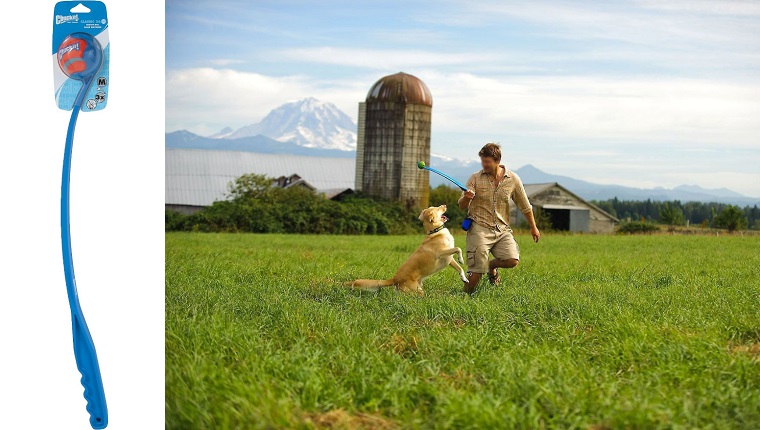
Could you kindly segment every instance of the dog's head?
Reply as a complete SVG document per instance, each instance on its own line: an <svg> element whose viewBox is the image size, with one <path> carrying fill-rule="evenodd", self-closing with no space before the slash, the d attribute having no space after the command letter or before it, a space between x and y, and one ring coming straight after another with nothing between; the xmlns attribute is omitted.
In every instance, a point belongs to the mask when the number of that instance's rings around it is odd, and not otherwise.
<svg viewBox="0 0 760 430"><path fill-rule="evenodd" d="M419 218L423 223L427 230L428 227L435 228L442 225L447 221L447 217L444 214L447 209L446 205L442 205L437 207L430 207L422 211Z"/></svg>

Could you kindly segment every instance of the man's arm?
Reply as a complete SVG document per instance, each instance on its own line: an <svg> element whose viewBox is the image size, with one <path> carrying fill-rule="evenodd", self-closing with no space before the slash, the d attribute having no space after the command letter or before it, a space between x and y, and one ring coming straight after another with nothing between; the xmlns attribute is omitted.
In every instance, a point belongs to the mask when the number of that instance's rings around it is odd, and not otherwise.
<svg viewBox="0 0 760 430"><path fill-rule="evenodd" d="M540 232L537 227L535 222L534 215L532 209L529 212L523 213L529 224L531 232L531 234L533 238L536 243L539 241L540 237Z"/></svg>
<svg viewBox="0 0 760 430"><path fill-rule="evenodd" d="M474 188L475 190L475 179L474 175L469 178L466 185L467 185L468 191L463 192L461 196L458 201L458 205L461 210L467 210L471 202L475 195Z"/></svg>
<svg viewBox="0 0 760 430"><path fill-rule="evenodd" d="M514 192L513 198L528 222L530 227L532 237L537 244L540 238L540 232L537 228L532 208L532 206L529 201L522 182L518 177L516 177L517 183Z"/></svg>

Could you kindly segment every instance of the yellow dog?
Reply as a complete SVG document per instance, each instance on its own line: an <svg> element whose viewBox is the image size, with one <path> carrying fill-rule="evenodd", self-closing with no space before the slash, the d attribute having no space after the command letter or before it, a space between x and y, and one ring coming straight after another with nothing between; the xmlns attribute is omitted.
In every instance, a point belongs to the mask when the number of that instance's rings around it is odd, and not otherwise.
<svg viewBox="0 0 760 430"><path fill-rule="evenodd" d="M426 278L448 266L454 268L459 274L462 281L467 282L466 274L460 265L454 260L453 255L457 255L459 263L463 263L462 250L455 246L454 237L444 225L447 219L443 214L446 212L446 204L436 207L430 207L422 211L419 217L426 231L426 235L422 243L399 268L393 278L381 280L358 279L346 285L350 287L367 291L377 291L382 287L394 286L402 292L412 293L423 295L422 283Z"/></svg>

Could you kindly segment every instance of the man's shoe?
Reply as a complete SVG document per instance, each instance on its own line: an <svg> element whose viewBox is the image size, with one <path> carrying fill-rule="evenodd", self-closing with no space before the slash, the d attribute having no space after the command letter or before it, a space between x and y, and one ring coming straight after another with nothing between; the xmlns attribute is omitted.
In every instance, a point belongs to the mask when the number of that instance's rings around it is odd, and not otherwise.
<svg viewBox="0 0 760 430"><path fill-rule="evenodd" d="M470 295L474 294L475 290L475 287L470 287L469 283L464 283L464 289L463 287L464 292Z"/></svg>
<svg viewBox="0 0 760 430"><path fill-rule="evenodd" d="M488 277L490 284L496 286L500 284L501 279L499 274L498 269L495 269L493 274L489 272Z"/></svg>

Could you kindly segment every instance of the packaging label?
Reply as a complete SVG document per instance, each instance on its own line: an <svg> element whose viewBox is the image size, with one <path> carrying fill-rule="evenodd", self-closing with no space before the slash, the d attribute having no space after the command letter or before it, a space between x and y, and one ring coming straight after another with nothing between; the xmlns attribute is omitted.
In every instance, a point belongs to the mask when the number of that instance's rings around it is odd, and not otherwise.
<svg viewBox="0 0 760 430"><path fill-rule="evenodd" d="M85 112L101 110L106 107L110 86L109 73L110 45L108 31L108 21L105 4L99 1L61 1L56 4L54 10L52 48L54 87L54 94L57 106L64 110L72 110L77 96L83 85L83 80L77 78L77 74L86 70L88 50L92 50L93 46L87 47L86 41L71 35L78 33L84 33L94 37L102 50L102 64L93 77L83 101L81 110Z"/></svg>

